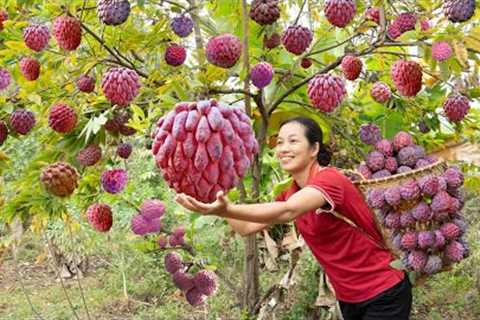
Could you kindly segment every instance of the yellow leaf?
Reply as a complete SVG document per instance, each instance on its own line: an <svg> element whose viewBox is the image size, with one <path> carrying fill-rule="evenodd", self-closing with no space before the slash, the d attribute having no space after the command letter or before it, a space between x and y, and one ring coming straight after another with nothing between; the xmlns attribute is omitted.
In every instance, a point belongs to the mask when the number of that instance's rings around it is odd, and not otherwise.
<svg viewBox="0 0 480 320"><path fill-rule="evenodd" d="M463 42L458 40L454 40L453 43L453 45L454 51L459 62L462 66L463 68L468 67L468 52Z"/></svg>
<svg viewBox="0 0 480 320"><path fill-rule="evenodd" d="M465 44L467 48L472 49L478 51L480 51L480 38L469 36L468 36L464 38Z"/></svg>
<svg viewBox="0 0 480 320"><path fill-rule="evenodd" d="M47 224L48 222L48 218L45 216L43 216L38 214L33 216L32 221L30 227L33 232L37 234L39 234L44 228Z"/></svg>
<svg viewBox="0 0 480 320"><path fill-rule="evenodd" d="M17 51L23 51L27 50L27 48L24 43L23 41L5 41L4 43L8 48L13 49Z"/></svg>

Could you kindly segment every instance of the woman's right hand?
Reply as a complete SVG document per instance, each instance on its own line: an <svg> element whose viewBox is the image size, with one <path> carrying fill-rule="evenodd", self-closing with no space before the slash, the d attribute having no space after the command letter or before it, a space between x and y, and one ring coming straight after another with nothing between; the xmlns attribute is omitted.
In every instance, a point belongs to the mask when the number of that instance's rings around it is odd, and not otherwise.
<svg viewBox="0 0 480 320"><path fill-rule="evenodd" d="M231 205L228 199L224 194L223 191L218 191L216 196L216 200L212 203L204 203L195 199L192 197L182 193L176 196L175 201L187 209L197 212L204 215L210 215L225 216L228 211L229 206Z"/></svg>

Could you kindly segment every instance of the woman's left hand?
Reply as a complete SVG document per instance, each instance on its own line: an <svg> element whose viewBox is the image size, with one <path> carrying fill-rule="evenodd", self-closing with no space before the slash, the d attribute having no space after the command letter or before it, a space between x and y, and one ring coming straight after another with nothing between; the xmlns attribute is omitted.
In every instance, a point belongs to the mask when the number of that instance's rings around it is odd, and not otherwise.
<svg viewBox="0 0 480 320"><path fill-rule="evenodd" d="M182 193L177 195L175 199L177 203L178 203L187 209L206 215L211 215L224 216L227 212L230 203L226 196L223 193L223 191L219 191L217 194L217 199L212 203L204 203L197 200L192 197Z"/></svg>

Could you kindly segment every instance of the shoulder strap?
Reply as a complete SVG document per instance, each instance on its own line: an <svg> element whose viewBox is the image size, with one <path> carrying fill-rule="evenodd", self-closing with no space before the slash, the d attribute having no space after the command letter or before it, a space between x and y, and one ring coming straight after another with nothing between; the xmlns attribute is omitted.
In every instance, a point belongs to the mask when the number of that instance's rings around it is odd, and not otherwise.
<svg viewBox="0 0 480 320"><path fill-rule="evenodd" d="M386 239L382 232L380 232L384 241L384 243L380 243L364 230L356 224L350 219L339 213L335 211L331 211L332 214L336 217L342 220L359 231L374 242L378 246L383 249L390 251L395 258L399 258L398 254L392 248L388 239ZM374 216L374 220L377 225L378 223L375 217Z"/></svg>

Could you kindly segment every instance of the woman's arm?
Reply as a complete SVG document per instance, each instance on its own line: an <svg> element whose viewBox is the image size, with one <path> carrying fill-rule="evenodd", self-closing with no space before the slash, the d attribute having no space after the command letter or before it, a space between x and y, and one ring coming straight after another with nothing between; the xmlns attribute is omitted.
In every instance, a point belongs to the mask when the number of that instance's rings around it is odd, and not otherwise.
<svg viewBox="0 0 480 320"><path fill-rule="evenodd" d="M263 223L258 223L239 220L234 219L230 218L226 218L227 221L233 230L242 236L247 236L256 232L260 231L269 226L269 224Z"/></svg>
<svg viewBox="0 0 480 320"><path fill-rule="evenodd" d="M306 187L293 194L287 201L253 204L231 204L221 191L217 194L217 200L210 204L203 203L189 196L181 194L177 196L177 202L188 209L204 214L211 214L226 218L234 218L232 219L268 224L285 223L293 220L298 216L306 212L320 208L327 204L322 192L312 187Z"/></svg>

